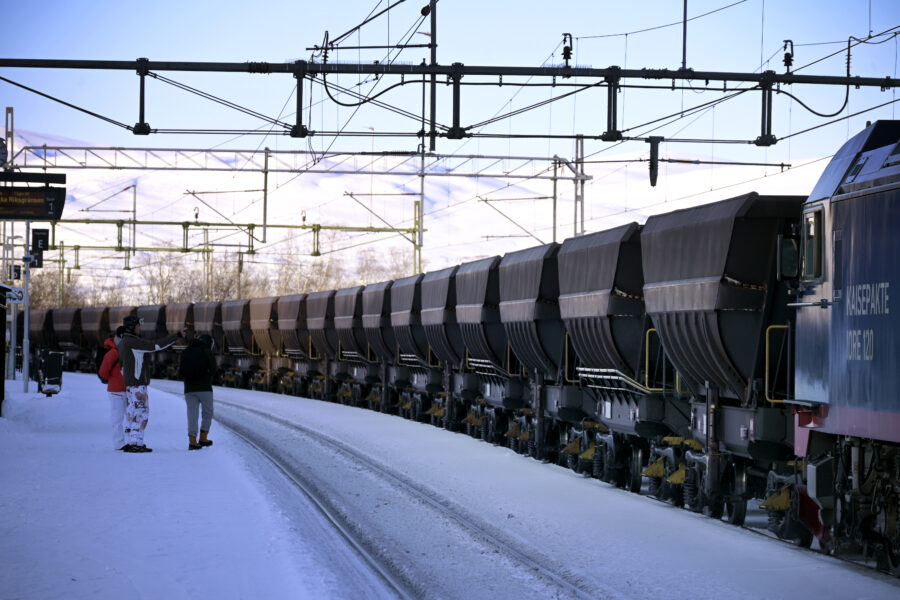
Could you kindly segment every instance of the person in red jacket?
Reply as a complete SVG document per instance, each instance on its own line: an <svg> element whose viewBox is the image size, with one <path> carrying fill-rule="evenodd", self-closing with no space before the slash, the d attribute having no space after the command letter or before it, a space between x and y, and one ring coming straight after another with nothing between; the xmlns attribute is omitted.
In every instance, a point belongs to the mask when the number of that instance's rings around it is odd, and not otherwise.
<svg viewBox="0 0 900 600"><path fill-rule="evenodd" d="M110 337L104 342L104 346L107 350L100 367L98 373L102 379L107 381L107 389L110 406L110 423L112 427L113 448L117 450L123 450L126 445L124 435L124 419L127 402L126 389L119 359L118 344L125 330L123 326L119 326L114 337Z"/></svg>

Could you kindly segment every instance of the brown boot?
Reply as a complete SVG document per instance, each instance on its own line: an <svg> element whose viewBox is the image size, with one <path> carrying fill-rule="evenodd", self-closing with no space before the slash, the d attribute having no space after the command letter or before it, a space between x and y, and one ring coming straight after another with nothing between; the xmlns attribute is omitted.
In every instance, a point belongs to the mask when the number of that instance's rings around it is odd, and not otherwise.
<svg viewBox="0 0 900 600"><path fill-rule="evenodd" d="M208 431L200 430L200 438L198 442L199 446L204 447L213 445L213 441L208 439L207 440Z"/></svg>
<svg viewBox="0 0 900 600"><path fill-rule="evenodd" d="M189 435L189 450L198 450L202 448L202 445L198 444L197 441L196 436Z"/></svg>

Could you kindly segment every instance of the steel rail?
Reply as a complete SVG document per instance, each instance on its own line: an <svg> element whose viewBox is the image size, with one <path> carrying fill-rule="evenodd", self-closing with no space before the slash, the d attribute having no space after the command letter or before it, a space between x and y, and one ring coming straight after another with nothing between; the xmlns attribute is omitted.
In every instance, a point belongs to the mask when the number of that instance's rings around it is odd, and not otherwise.
<svg viewBox="0 0 900 600"><path fill-rule="evenodd" d="M403 488L414 497L438 510L444 518L454 521L463 528L491 544L512 558L552 581L557 585L571 593L573 598L596 599L596 591L592 592L569 580L564 576L550 569L510 541L503 538L501 533L489 530L486 525L477 523L461 509L453 505L450 500L439 498L413 480L376 461L366 454L332 437L284 418L277 417L260 410L221 400L215 400L219 404L249 413L305 435L349 456L373 472ZM616 595L610 591L610 596Z"/></svg>
<svg viewBox="0 0 900 600"><path fill-rule="evenodd" d="M293 484L311 503L319 512L335 529L382 581L395 591L399 597L408 600L412 600L419 596L409 590L410 586L394 573L389 567L378 560L350 530L319 496L313 488L305 483L300 477L272 452L257 443L248 431L235 422L217 415L217 421L227 428L245 443L255 450Z"/></svg>

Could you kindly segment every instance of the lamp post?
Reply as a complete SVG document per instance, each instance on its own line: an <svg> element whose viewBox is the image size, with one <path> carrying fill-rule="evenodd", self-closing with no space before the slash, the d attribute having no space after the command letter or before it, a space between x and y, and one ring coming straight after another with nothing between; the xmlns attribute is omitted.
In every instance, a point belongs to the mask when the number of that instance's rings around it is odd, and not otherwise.
<svg viewBox="0 0 900 600"><path fill-rule="evenodd" d="M29 353L30 339L29 341L30 327L30 302L29 297L30 265L33 258L29 242L30 230L31 223L29 219L26 223L25 254L23 258L25 269L24 275L25 281L24 290L23 355L23 392L28 393L30 372Z"/></svg>
<svg viewBox="0 0 900 600"><path fill-rule="evenodd" d="M7 313L11 324L9 330L10 336L6 366L6 378L15 379L15 355L17 339L17 304L7 304L13 309ZM13 263L10 259L14 256L14 240L23 237L18 235L12 235L6 237L4 241L3 252L3 265L5 270L7 269L11 270ZM12 273L7 273L9 280L12 280Z"/></svg>
<svg viewBox="0 0 900 600"><path fill-rule="evenodd" d="M371 139L371 146L372 162L370 168L370 192L369 196L370 200L369 213L370 223L369 225L371 228L373 223L372 218L372 205L373 191L374 169L373 162L374 164L374 144L375 130L373 126L366 126L372 132Z"/></svg>

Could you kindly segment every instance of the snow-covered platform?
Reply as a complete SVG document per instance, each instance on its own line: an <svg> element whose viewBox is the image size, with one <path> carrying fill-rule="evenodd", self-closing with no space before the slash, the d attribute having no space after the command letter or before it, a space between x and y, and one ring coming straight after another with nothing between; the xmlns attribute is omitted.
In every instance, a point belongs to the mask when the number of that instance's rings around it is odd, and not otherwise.
<svg viewBox="0 0 900 600"><path fill-rule="evenodd" d="M214 424L210 437L216 441L212 448L188 452L184 401L181 397L150 389L150 419L145 439L153 453L131 454L113 451L105 387L95 375L64 373L62 393L48 398L31 386L31 393L23 393L22 381L7 381L0 425L0 595L2 599L90 598L143 599L343 597L349 585L335 581L329 569L323 569L312 545L273 498L273 489L261 483L258 470L246 462L245 452L228 433Z"/></svg>

